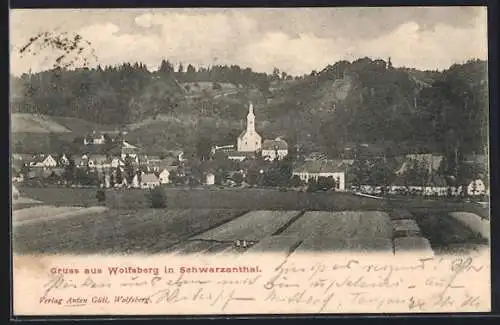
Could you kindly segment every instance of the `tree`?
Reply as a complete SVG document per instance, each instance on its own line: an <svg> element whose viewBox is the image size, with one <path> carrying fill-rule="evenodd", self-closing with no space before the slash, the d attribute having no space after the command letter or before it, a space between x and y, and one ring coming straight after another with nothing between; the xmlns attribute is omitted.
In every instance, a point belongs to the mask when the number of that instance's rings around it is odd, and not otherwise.
<svg viewBox="0 0 500 325"><path fill-rule="evenodd" d="M324 191L328 191L335 188L336 183L334 178L332 176L326 177L320 176L322 177L318 177L317 184L317 189L320 190Z"/></svg>
<svg viewBox="0 0 500 325"><path fill-rule="evenodd" d="M64 179L70 184L74 184L76 176L76 165L74 160L72 156L71 155L68 157L68 163L65 168L64 171Z"/></svg>
<svg viewBox="0 0 500 325"><path fill-rule="evenodd" d="M117 167L116 172L115 180L117 184L122 184L123 182L123 178L122 174L121 167Z"/></svg>
<svg viewBox="0 0 500 325"><path fill-rule="evenodd" d="M385 194L385 192L390 184L394 181L395 175L392 169L387 164L384 160L380 159L371 166L372 170L370 176L370 183L373 185L382 186L382 190Z"/></svg>
<svg viewBox="0 0 500 325"><path fill-rule="evenodd" d="M174 72L174 68L172 64L167 60L162 60L160 66L159 70L158 70L161 74L170 75Z"/></svg>
<svg viewBox="0 0 500 325"><path fill-rule="evenodd" d="M293 175L291 179L290 180L290 186L294 187L298 187L304 185L304 183L298 175Z"/></svg>
<svg viewBox="0 0 500 325"><path fill-rule="evenodd" d="M100 204L104 202L106 198L105 191L102 189L98 189L96 193L96 197L98 201L99 205Z"/></svg>
<svg viewBox="0 0 500 325"><path fill-rule="evenodd" d="M239 172L237 172L233 174L232 179L237 185L241 185L244 179L243 174Z"/></svg>
<svg viewBox="0 0 500 325"><path fill-rule="evenodd" d="M162 209L167 207L167 200L165 192L163 188L159 186L150 190L149 195L150 204L151 208L158 209Z"/></svg>
<svg viewBox="0 0 500 325"><path fill-rule="evenodd" d="M134 166L133 168L132 162L132 158L127 154L124 160L124 170L126 179L128 184L131 184L135 175Z"/></svg>
<svg viewBox="0 0 500 325"><path fill-rule="evenodd" d="M352 176L352 181L355 186L366 185L369 183L370 177L370 169L371 165L368 160L361 159L359 160L355 160L349 171L349 172Z"/></svg>

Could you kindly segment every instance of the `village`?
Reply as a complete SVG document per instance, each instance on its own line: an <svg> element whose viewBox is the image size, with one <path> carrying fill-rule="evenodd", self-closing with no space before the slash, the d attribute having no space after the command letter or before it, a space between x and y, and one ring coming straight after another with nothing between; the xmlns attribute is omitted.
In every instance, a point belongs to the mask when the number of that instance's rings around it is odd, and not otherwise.
<svg viewBox="0 0 500 325"><path fill-rule="evenodd" d="M389 163L386 153L374 150L366 143L355 148L347 147L342 157L328 157L325 153L300 150L290 150L289 145L283 138L263 139L257 131L253 104L249 102L245 128L232 144L213 145L208 154L199 157L194 154L186 155L186 149L166 150L160 155L148 155L139 147L126 141L126 132L107 133L95 130L83 139L83 150L77 154L62 152L54 153L12 154L12 183L25 187L69 186L74 187L117 188L123 189L132 188L151 189L162 186L200 188L242 188L261 187L303 191L349 191L364 195L412 195L430 197L472 197L480 199L490 192L486 185L486 172L483 167L489 165L484 155L467 155L461 164L469 169L469 177L460 183L449 181L439 173L445 159L441 153L411 153L391 158Z"/></svg>

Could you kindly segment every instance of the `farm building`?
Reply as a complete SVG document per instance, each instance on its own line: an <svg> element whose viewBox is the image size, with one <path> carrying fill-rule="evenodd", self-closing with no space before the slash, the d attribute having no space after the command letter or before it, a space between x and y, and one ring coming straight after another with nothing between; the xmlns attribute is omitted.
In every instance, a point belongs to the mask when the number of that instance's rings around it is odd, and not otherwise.
<svg viewBox="0 0 500 325"><path fill-rule="evenodd" d="M288 146L287 142L279 138L274 139L276 140L264 140L262 147L262 156L267 160L273 161L277 158L279 161L288 155Z"/></svg>
<svg viewBox="0 0 500 325"><path fill-rule="evenodd" d="M205 180L205 184L208 185L214 185L215 183L215 175L212 173L208 173L207 175L206 173Z"/></svg>
<svg viewBox="0 0 500 325"><path fill-rule="evenodd" d="M43 155L45 154L34 156L29 165L33 167L37 167L52 168L57 166L57 162L52 155Z"/></svg>
<svg viewBox="0 0 500 325"><path fill-rule="evenodd" d="M160 185L160 179L153 173L147 173L142 175L140 183L141 184L140 187L144 189L151 189L156 187Z"/></svg>
<svg viewBox="0 0 500 325"><path fill-rule="evenodd" d="M311 179L318 179L318 177L333 177L336 183L336 190L342 191L345 190L345 167L341 164L337 162L329 160L322 160L320 161L306 161L299 166L295 167L293 171L293 175L299 176L301 180L307 182Z"/></svg>

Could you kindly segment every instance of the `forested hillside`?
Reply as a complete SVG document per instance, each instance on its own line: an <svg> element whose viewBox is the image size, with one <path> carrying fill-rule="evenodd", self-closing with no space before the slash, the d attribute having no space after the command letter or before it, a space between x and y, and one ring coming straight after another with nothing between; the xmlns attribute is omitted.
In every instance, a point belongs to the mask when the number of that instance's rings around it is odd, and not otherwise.
<svg viewBox="0 0 500 325"><path fill-rule="evenodd" d="M84 119L95 124L112 124L129 130L129 140L156 151L166 148L194 146L200 138L213 143L225 143L233 141L243 125L249 99L253 101L256 108L257 128L265 137L284 136L292 145L299 144L310 150L323 150L335 154L347 143L382 143L408 151L449 151L457 149L464 152L482 151L487 140L488 102L487 62L477 60L455 65L444 71L420 71L408 68L395 68L388 62L363 58L353 62L341 61L305 76L293 77L276 69L273 74L255 73L250 68L243 69L238 66L218 66L196 69L191 65L174 67L167 61L163 61L158 72L149 72L142 63L92 69L66 70L58 69L11 79L12 94L11 107L14 112Z"/></svg>

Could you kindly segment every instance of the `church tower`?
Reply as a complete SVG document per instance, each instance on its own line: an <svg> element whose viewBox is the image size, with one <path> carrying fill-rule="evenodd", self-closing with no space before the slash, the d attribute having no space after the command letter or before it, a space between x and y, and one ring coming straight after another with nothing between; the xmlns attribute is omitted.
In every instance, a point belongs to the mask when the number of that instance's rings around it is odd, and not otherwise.
<svg viewBox="0 0 500 325"><path fill-rule="evenodd" d="M238 138L237 145L237 150L241 152L253 152L261 150L261 145L262 139L260 135L256 132L255 125L255 117L253 107L253 105L250 101L249 106L249 111L247 117L247 123L246 130L243 131Z"/></svg>

